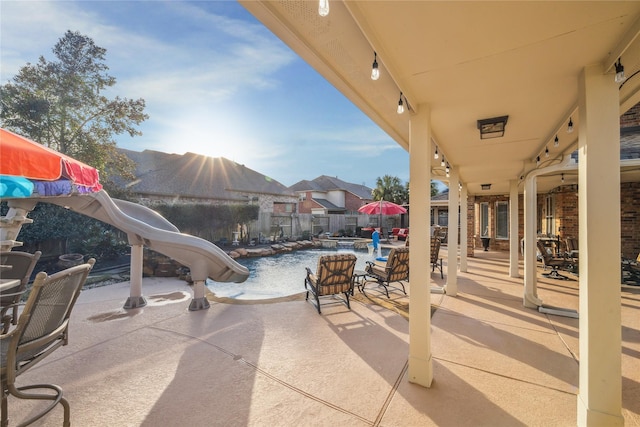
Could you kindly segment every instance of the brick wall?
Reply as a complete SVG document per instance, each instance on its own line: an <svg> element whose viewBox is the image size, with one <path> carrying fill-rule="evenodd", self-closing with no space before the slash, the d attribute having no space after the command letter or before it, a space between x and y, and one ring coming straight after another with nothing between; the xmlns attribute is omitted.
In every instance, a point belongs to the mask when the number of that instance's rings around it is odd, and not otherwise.
<svg viewBox="0 0 640 427"><path fill-rule="evenodd" d="M640 252L640 182L630 183L626 182L621 184L621 247L622 255L627 258L636 258Z"/></svg>
<svg viewBox="0 0 640 427"><path fill-rule="evenodd" d="M623 256L627 258L636 258L640 252L640 201L640 182L621 183L621 251ZM578 196L575 186L568 185L555 189L555 207L556 229L562 240L569 237L579 238ZM468 239L467 244L467 256L473 256L474 248L481 248L479 224L479 204L483 202L489 203L490 236L495 236L495 202L510 199L506 196L477 196L468 198L467 215ZM523 195L519 194L518 242L524 237L524 208ZM491 238L490 249L504 251L509 251L509 241ZM541 212L541 207L544 202L544 195L538 195L538 213ZM537 224L541 223L540 217Z"/></svg>
<svg viewBox="0 0 640 427"><path fill-rule="evenodd" d="M624 114L620 117L620 127L623 128L633 127L640 126L640 103L638 103Z"/></svg>
<svg viewBox="0 0 640 427"><path fill-rule="evenodd" d="M357 213L358 209L365 204L362 199L349 192L345 192L345 207L348 213Z"/></svg>

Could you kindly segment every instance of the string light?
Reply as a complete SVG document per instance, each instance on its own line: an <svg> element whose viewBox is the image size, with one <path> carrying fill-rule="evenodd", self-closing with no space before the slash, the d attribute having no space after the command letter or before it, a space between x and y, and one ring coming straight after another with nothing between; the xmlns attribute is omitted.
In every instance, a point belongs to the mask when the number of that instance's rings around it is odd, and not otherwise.
<svg viewBox="0 0 640 427"><path fill-rule="evenodd" d="M618 58L618 62L615 65L616 74L614 79L616 83L621 83L625 81L626 77L624 71L624 67L621 63L620 58Z"/></svg>
<svg viewBox="0 0 640 427"><path fill-rule="evenodd" d="M445 157L443 154L442 158L441 163L440 162L441 167L445 167L446 163L445 161Z"/></svg>
<svg viewBox="0 0 640 427"><path fill-rule="evenodd" d="M559 139L557 135L556 134L554 141L554 147L558 147L559 143Z"/></svg>
<svg viewBox="0 0 640 427"><path fill-rule="evenodd" d="M539 165L540 161L540 156L537 156L536 160L536 164Z"/></svg>
<svg viewBox="0 0 640 427"><path fill-rule="evenodd" d="M561 182L564 183L564 175L562 172L561 177Z"/></svg>
<svg viewBox="0 0 640 427"><path fill-rule="evenodd" d="M376 80L378 80L380 76L380 72L378 67L377 58L377 54L374 50L374 60L372 66L371 75L371 79L375 81Z"/></svg>
<svg viewBox="0 0 640 427"><path fill-rule="evenodd" d="M434 156L434 159L438 159L439 157L438 149L436 145Z"/></svg>
<svg viewBox="0 0 640 427"><path fill-rule="evenodd" d="M329 13L329 0L319 0L319 5L318 12L321 17L326 17Z"/></svg>
<svg viewBox="0 0 640 427"><path fill-rule="evenodd" d="M402 97L402 92L400 92L400 96L397 109L397 113L399 114L403 114L404 110L404 107Z"/></svg>
<svg viewBox="0 0 640 427"><path fill-rule="evenodd" d="M545 149L545 157L549 157L549 151L547 146Z"/></svg>
<svg viewBox="0 0 640 427"><path fill-rule="evenodd" d="M572 133L574 130L573 123L571 117L570 118L567 129L567 133Z"/></svg>

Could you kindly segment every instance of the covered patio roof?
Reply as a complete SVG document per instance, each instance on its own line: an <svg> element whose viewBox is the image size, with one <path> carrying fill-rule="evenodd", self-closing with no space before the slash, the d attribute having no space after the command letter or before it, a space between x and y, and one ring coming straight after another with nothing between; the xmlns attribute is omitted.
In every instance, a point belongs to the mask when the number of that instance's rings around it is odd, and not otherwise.
<svg viewBox="0 0 640 427"><path fill-rule="evenodd" d="M402 147L409 149L409 120L422 103L430 106L432 144L458 172L460 181L466 184L470 195L480 193L482 184L491 183L491 194L508 194L510 180L516 179L535 167L538 154L548 164L575 150L578 142L578 79L583 66L600 63L613 80L616 62L619 57L629 79L620 86L620 114L640 101L640 39L640 2L530 2L330 1L330 14L325 17L318 17L318 3L313 1L240 1L245 7L392 137ZM477 120L509 115L504 137L480 139ZM369 78L375 50L381 76L376 82ZM446 180L444 169L437 163L432 166L432 177ZM408 111L400 115L395 112L401 92ZM556 184L539 180L538 189L545 192ZM576 132L566 133L570 118Z"/></svg>

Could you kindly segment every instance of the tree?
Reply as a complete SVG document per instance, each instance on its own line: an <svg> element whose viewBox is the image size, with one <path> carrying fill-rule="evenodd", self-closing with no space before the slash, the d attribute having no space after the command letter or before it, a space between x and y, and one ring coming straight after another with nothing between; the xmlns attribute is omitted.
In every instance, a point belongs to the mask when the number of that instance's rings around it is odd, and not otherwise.
<svg viewBox="0 0 640 427"><path fill-rule="evenodd" d="M377 177L376 186L372 191L372 196L375 201L382 200L390 201L397 204L404 204L408 203L408 193L407 186L402 184L399 178L388 175L384 175L383 177Z"/></svg>
<svg viewBox="0 0 640 427"><path fill-rule="evenodd" d="M104 185L109 189L108 177L117 175L130 180L135 167L131 160L116 151L114 135L125 133L134 136L142 134L136 127L149 117L144 113L145 103L144 99L133 100L117 97L110 99L101 94L106 89L115 85L116 79L107 73L108 68L105 62L106 49L96 46L91 38L68 30L52 50L57 60L49 63L42 55L36 64L28 64L20 69L17 75L7 84L0 86L0 119L2 126L100 169Z"/></svg>

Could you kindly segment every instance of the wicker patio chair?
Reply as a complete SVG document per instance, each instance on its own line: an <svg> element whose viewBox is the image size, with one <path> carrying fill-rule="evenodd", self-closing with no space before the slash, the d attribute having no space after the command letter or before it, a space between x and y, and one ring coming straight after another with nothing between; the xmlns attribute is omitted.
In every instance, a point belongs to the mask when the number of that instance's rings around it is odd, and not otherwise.
<svg viewBox="0 0 640 427"><path fill-rule="evenodd" d="M430 261L432 268L433 273L437 267L440 271L442 280L444 278L443 273L443 259L439 256L439 252L441 244L441 240L437 237L431 237L430 257Z"/></svg>
<svg viewBox="0 0 640 427"><path fill-rule="evenodd" d="M64 407L64 426L70 426L70 405L63 397L63 392L60 386L52 384L39 384L16 387L17 377L44 359L59 347L67 344L69 320L70 314L95 260L91 258L87 263L64 270L49 276L44 271L37 274L33 286L15 327L7 334L0 335L1 362L0 367L2 390L1 410L1 426L8 426L8 405L7 400L9 395L22 399L48 400L52 401L45 409L25 421L22 425L28 425L50 412L59 403ZM25 393L24 390L45 389L55 392L35 393Z"/></svg>
<svg viewBox="0 0 640 427"><path fill-rule="evenodd" d="M368 276L363 285L361 290L363 290L367 282L374 281L384 287L387 297L389 298L389 288L391 283L399 283L402 288L402 292L406 295L406 291L403 282L409 279L409 247L404 247L398 247L391 250L384 265L378 263L367 261L366 271Z"/></svg>
<svg viewBox="0 0 640 427"><path fill-rule="evenodd" d="M324 255L319 258L315 275L308 266L306 269L307 273L305 278L306 300L309 300L309 291L315 296L315 303L318 313L321 314L320 303L319 298L323 296L330 296L340 294L344 294L345 298L340 300L350 309L349 295L353 292L354 279L353 276L356 260L356 256L352 254L338 254L334 255Z"/></svg>
<svg viewBox="0 0 640 427"><path fill-rule="evenodd" d="M25 291L36 264L41 256L41 251L37 251L33 254L25 252L15 251L4 251L0 253L0 264L4 267L0 274L1 279L13 279L20 280L19 284L2 290L0 294L0 318L2 322L2 333L6 333L9 329L11 324L16 325L17 321L18 309L17 305Z"/></svg>

